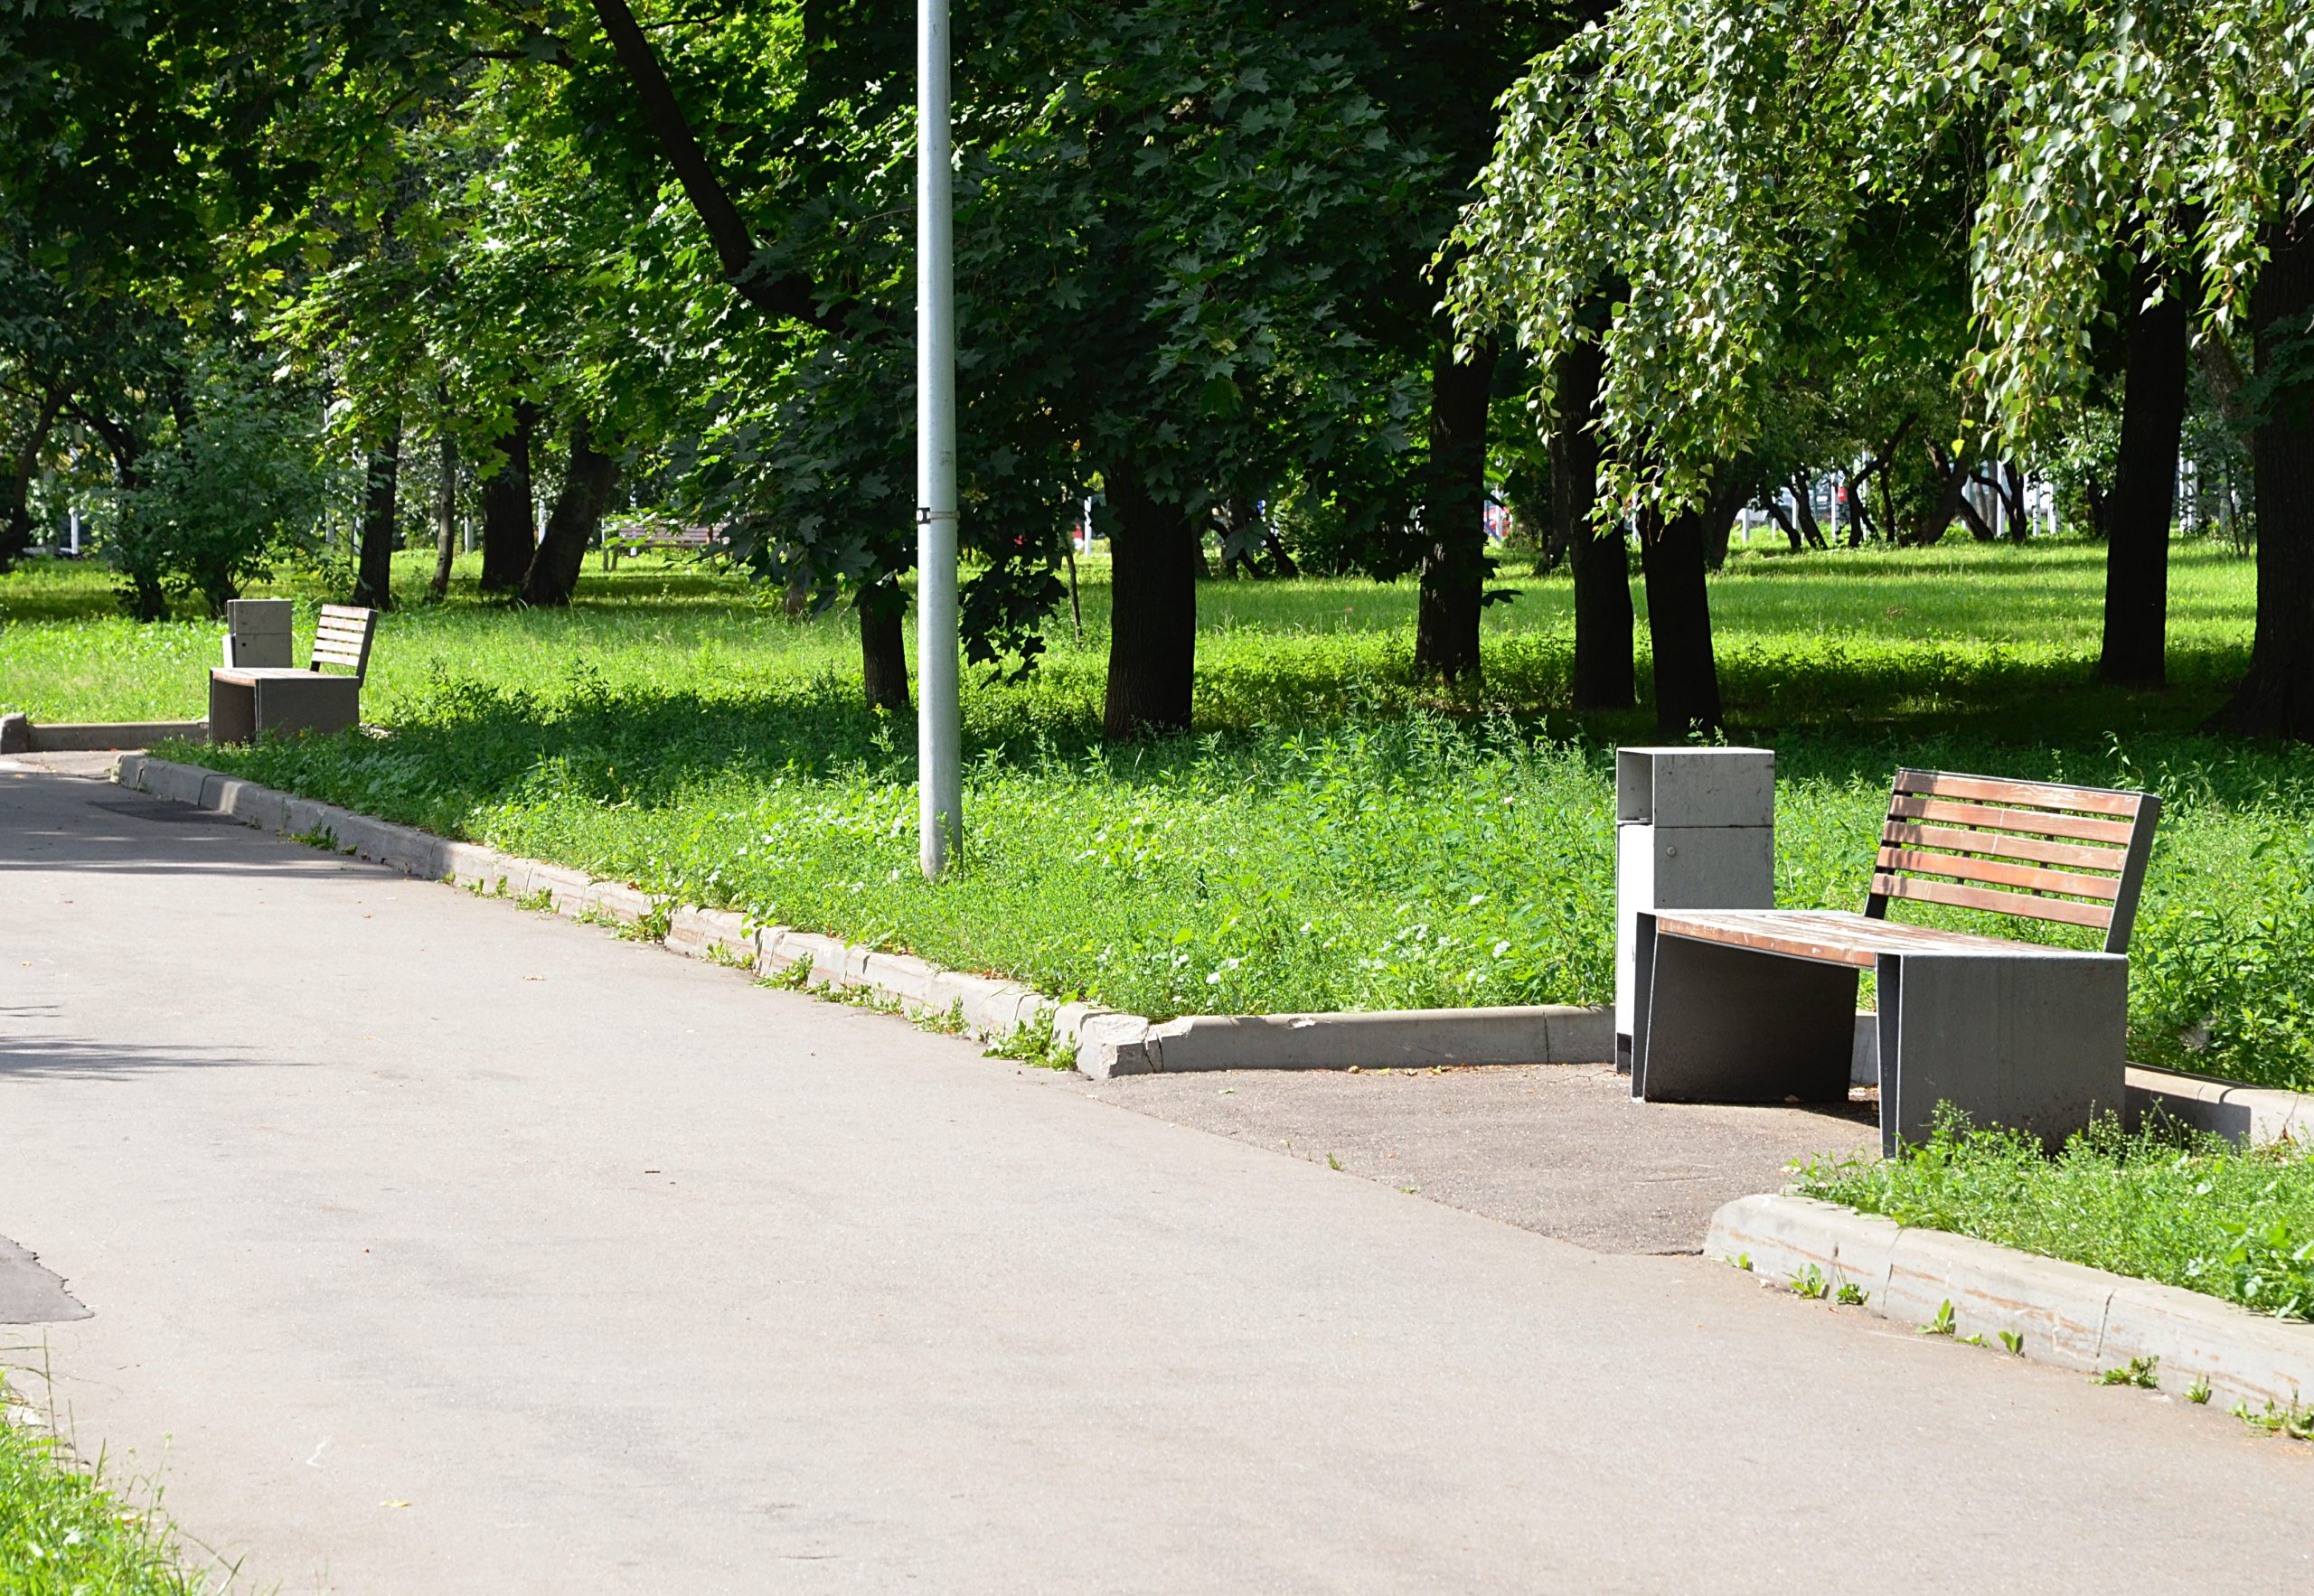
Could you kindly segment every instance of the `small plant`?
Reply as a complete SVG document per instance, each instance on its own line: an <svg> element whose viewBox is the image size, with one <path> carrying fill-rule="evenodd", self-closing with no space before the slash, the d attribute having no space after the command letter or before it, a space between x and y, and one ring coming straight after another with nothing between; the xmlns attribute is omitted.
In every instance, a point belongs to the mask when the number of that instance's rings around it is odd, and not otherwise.
<svg viewBox="0 0 2314 1596"><path fill-rule="evenodd" d="M2159 1384L2157 1371L2159 1357L2149 1356L2131 1358L2126 1365L2107 1369L2097 1376L2097 1384L2107 1386L2129 1385L2147 1389L2159 1389Z"/></svg>
<svg viewBox="0 0 2314 1596"><path fill-rule="evenodd" d="M1337 1171L1340 1171L1343 1168L1338 1157L1330 1152L1327 1156L1327 1163L1330 1169Z"/></svg>
<svg viewBox="0 0 2314 1596"><path fill-rule="evenodd" d="M963 999L955 999L945 1009L928 1009L913 1016L914 1022L919 1029L937 1034L962 1035L969 1028L964 1011Z"/></svg>
<svg viewBox="0 0 2314 1596"><path fill-rule="evenodd" d="M2245 1402L2237 1403L2232 1411L2234 1415L2244 1423L2269 1432L2303 1441L2314 1441L2314 1407L2301 1406L2293 1395L2293 1401L2285 1408L2277 1407L2271 1400L2266 1402L2262 1412L2253 1413Z"/></svg>
<svg viewBox="0 0 2314 1596"><path fill-rule="evenodd" d="M1955 1310L1950 1299L1942 1301L1935 1317L1930 1323L1920 1327L1920 1334L1950 1338L1955 1336L1956 1327Z"/></svg>
<svg viewBox="0 0 2314 1596"><path fill-rule="evenodd" d="M333 831L327 827L321 827L310 831L289 833L291 840L334 854L343 851Z"/></svg>
<svg viewBox="0 0 2314 1596"><path fill-rule="evenodd" d="M1010 1035L994 1042L985 1051L984 1056L1011 1059L1036 1067L1063 1070L1075 1068L1075 1051L1068 1041L1055 1036L1055 1009L1043 1005L1028 1023L1017 1027Z"/></svg>
<svg viewBox="0 0 2314 1596"><path fill-rule="evenodd" d="M674 906L672 899L656 899L645 914L629 925L623 926L620 934L632 940L660 943L664 941L670 930Z"/></svg>
<svg viewBox="0 0 2314 1596"><path fill-rule="evenodd" d="M1839 1288L1835 1299L1839 1305L1861 1308L1867 1304L1868 1293L1852 1282L1843 1281Z"/></svg>
<svg viewBox="0 0 2314 1596"><path fill-rule="evenodd" d="M1748 1253L1740 1253L1728 1257L1725 1261L1737 1269L1748 1272L1753 1271L1753 1262Z"/></svg>
<svg viewBox="0 0 2314 1596"><path fill-rule="evenodd" d="M772 990L804 990L810 985L813 968L813 958L807 953L785 966L760 978L758 984Z"/></svg>
<svg viewBox="0 0 2314 1596"><path fill-rule="evenodd" d="M2206 1376L2197 1376L2184 1394L2187 1401L2196 1405L2206 1405L2212 1398L2212 1387Z"/></svg>
<svg viewBox="0 0 2314 1596"><path fill-rule="evenodd" d="M531 912L548 912L553 909L553 897L550 889L542 889L537 892L522 895L515 899L516 907Z"/></svg>
<svg viewBox="0 0 2314 1596"><path fill-rule="evenodd" d="M2018 1331L2003 1330L1999 1333L1999 1338L2001 1346L2013 1356L2022 1357L2024 1348L2023 1338Z"/></svg>
<svg viewBox="0 0 2314 1596"><path fill-rule="evenodd" d="M726 968L748 970L752 968L753 959L750 953L729 944L718 941L708 944L704 954L706 962Z"/></svg>
<svg viewBox="0 0 2314 1596"><path fill-rule="evenodd" d="M1824 1299L1829 1293L1830 1285L1816 1264L1810 1263L1804 1270L1792 1277L1788 1284L1794 1294L1807 1300L1817 1300Z"/></svg>

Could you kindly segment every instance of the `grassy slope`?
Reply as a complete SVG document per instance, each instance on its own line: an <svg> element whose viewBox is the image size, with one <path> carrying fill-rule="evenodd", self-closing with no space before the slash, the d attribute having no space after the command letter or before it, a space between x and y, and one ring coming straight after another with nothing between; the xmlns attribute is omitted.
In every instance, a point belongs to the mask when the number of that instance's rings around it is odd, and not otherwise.
<svg viewBox="0 0 2314 1596"><path fill-rule="evenodd" d="M796 924L834 930L1151 1013L1602 1000L1608 989L1611 804L1605 745L1652 736L1643 714L1578 721L1563 710L1571 639L1564 580L1521 580L1519 601L1488 609L1486 689L1448 702L1418 692L1407 677L1412 587L1346 581L1211 585L1202 591L1199 738L1116 752L1097 746L1106 591L1089 564L1083 643L1061 621L1048 663L1026 684L967 689L971 858L955 878L929 887L914 875L912 735L857 708L855 642L841 617L794 625L735 583L634 563L566 615L513 614L460 601L396 615L382 635L366 709L398 735L211 756L280 784ZM1899 762L2160 786L2170 804L2135 951L2138 1055L2314 1085L2314 873L2305 839L2314 803L2314 756L2208 737L2194 730L2246 657L2249 568L2212 548L2178 549L2171 691L2131 696L2091 685L2102 571L2098 550L2064 544L2020 550L1956 544L1927 552L1738 559L1714 586L1718 642L1733 717L1780 753L1779 900L1789 906L1857 904L1889 771ZM206 620L146 628L90 617L104 599L88 574L32 571L0 581L0 703L72 718L193 715L218 630Z"/></svg>

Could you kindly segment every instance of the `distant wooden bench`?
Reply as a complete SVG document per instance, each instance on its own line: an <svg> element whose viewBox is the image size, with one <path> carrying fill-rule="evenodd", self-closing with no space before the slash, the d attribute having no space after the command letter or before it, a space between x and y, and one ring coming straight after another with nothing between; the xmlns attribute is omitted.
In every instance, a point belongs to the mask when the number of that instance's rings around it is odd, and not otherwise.
<svg viewBox="0 0 2314 1596"><path fill-rule="evenodd" d="M1907 769L1897 774L1864 911L1660 911L1638 915L1632 1095L1652 1101L1834 1101L1846 1097L1855 1042L1855 1001L1860 972L1875 972L1883 1152L1924 1138L1937 1103L1948 1099L1974 1117L2056 1137L2083 1126L2095 1111L2121 1109L2126 1066L2127 948L2159 814L2159 798L2148 793ZM1894 901L1943 905L2100 931L2102 951L2078 951L1886 919Z"/></svg>
<svg viewBox="0 0 2314 1596"><path fill-rule="evenodd" d="M606 530L602 539L603 568L615 571L619 557L645 551L711 553L728 542L720 528L704 526L683 526L675 528L641 528L617 532Z"/></svg>
<svg viewBox="0 0 2314 1596"><path fill-rule="evenodd" d="M246 743L268 734L338 732L359 723L359 699L374 636L377 611L360 607L324 606L321 612L309 667L224 667L211 671L209 735L215 743ZM351 669L351 676L323 675L325 664Z"/></svg>

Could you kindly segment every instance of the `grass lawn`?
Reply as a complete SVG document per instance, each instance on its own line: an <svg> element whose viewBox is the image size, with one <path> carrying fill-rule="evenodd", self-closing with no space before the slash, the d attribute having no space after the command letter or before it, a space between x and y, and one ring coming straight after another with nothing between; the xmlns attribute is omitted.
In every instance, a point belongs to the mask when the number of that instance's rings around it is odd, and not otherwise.
<svg viewBox="0 0 2314 1596"><path fill-rule="evenodd" d="M1902 1224L1953 1232L2049 1256L2207 1293L2263 1313L2301 1319L2314 1318L2314 1155L2289 1142L2245 1151L2217 1139L2157 1127L2131 1136L2110 1120L2072 1138L2054 1159L2037 1141L2012 1131L1971 1129L1949 1113L1930 1141L1895 1159L1810 1164L1797 1181L1801 1194L1888 1216Z"/></svg>
<svg viewBox="0 0 2314 1596"><path fill-rule="evenodd" d="M0 1418L0 1596L191 1596L213 1589L208 1581L185 1575L165 1532L156 1531L146 1515L127 1507L118 1498L61 1457L54 1442Z"/></svg>
<svg viewBox="0 0 2314 1596"><path fill-rule="evenodd" d="M382 627L364 712L395 734L183 753L285 787L779 921L878 943L1152 1015L1607 1000L1611 986L1612 744L1653 738L1645 713L1580 719L1565 709L1572 642L1564 578L1506 578L1520 596L1487 611L1484 689L1442 698L1410 679L1412 585L1325 580L1203 587L1197 736L1115 751L1097 742L1108 597L1101 562L1087 561L1083 640L1061 615L1045 666L1018 685L967 679L967 856L936 886L915 873L913 730L859 707L855 637L841 616L797 624L745 585L694 568L634 560L611 578L590 569L569 613L516 613L473 602L468 571L447 605L418 604L423 556L400 568L413 602ZM1732 720L1780 756L1778 901L1787 906L1858 906L1890 774L1899 762L2159 789L2168 804L2133 949L2134 1056L2271 1083L2314 1085L2314 753L2213 737L2196 729L2246 661L2253 589L2248 565L2206 544L2175 550L2170 690L2132 695L2094 686L2102 551L2078 544L1989 549L1957 540L1927 551L1738 556L1713 585L1717 641ZM220 629L204 619L140 627L110 616L101 573L38 566L0 580L0 704L50 719L197 716ZM342 588L308 578L284 588L309 601Z"/></svg>

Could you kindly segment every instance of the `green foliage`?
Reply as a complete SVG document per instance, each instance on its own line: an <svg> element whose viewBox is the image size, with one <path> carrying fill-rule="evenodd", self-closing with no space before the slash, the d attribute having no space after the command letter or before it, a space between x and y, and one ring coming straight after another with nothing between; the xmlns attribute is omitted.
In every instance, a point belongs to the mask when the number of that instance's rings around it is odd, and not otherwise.
<svg viewBox="0 0 2314 1596"><path fill-rule="evenodd" d="M98 1475L77 1467L57 1443L0 1418L0 1592L7 1596L195 1596L212 1588L209 1581L187 1575L180 1566L170 1535L150 1515L127 1507Z"/></svg>
<svg viewBox="0 0 2314 1596"><path fill-rule="evenodd" d="M316 428L308 395L268 384L246 356L216 348L204 352L188 383L188 421L146 459L138 482L108 494L96 517L98 551L120 573L125 602L134 607L153 590L195 597L215 616L249 584L268 580L283 559L310 552L309 528L321 505Z"/></svg>
<svg viewBox="0 0 2314 1596"><path fill-rule="evenodd" d="M1900 1224L1948 1231L2206 1293L2281 1319L2314 1318L2314 1157L2291 1143L2243 1151L2220 1140L2158 1124L2131 1134L2108 1120L2070 1138L2053 1158L2030 1138L2005 1130L1973 1128L1949 1105L1941 1109L1932 1139L1888 1161L1810 1161L1797 1182L1801 1193L1892 1217Z"/></svg>
<svg viewBox="0 0 2314 1596"><path fill-rule="evenodd" d="M2097 1384L2107 1386L2132 1386L2144 1389L2158 1390L2160 1385L2158 1372L2159 1356L2132 1357L2127 1364L2104 1370L2097 1377Z"/></svg>

